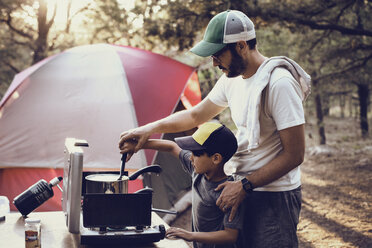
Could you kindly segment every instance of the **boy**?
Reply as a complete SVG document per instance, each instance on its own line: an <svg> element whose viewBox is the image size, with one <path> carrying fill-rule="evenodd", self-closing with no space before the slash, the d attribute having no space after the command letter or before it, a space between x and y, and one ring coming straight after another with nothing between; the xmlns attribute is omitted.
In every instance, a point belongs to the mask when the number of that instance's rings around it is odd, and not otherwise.
<svg viewBox="0 0 372 248"><path fill-rule="evenodd" d="M193 241L194 247L235 247L239 232L242 227L243 218L240 211L230 223L228 220L230 210L221 211L216 204L216 202L221 192L215 191L215 188L220 184L228 180L234 180L224 173L224 165L233 155L237 149L237 142L233 133L223 125L216 123L209 122L200 126L198 130L191 136L176 138L174 142L166 140L148 140L142 148L145 149L153 149L170 153L180 159L184 169L192 176L192 233L183 229L170 227L167 231L166 238L181 238L188 241ZM135 146L135 144L126 142L123 146Z"/></svg>

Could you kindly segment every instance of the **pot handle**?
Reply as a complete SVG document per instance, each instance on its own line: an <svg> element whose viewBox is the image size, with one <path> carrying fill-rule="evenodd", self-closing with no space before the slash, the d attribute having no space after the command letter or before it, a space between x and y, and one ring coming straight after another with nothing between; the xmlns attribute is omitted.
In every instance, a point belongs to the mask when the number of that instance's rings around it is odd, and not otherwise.
<svg viewBox="0 0 372 248"><path fill-rule="evenodd" d="M169 214L177 215L178 213L178 211L168 210L162 209L152 208L152 211L155 212Z"/></svg>
<svg viewBox="0 0 372 248"><path fill-rule="evenodd" d="M178 211L169 210L153 208L152 207L152 211L155 212L168 214L172 214L177 215L178 213ZM145 187L145 188L138 190L135 192L134 193L134 194L141 193L146 193L151 194L153 193L153 189L149 187Z"/></svg>
<svg viewBox="0 0 372 248"><path fill-rule="evenodd" d="M149 172L159 173L163 171L162 170L160 166L158 165L150 165L138 170L133 174L129 177L129 180L133 180L137 179L138 176L144 173Z"/></svg>
<svg viewBox="0 0 372 248"><path fill-rule="evenodd" d="M154 191L152 188L146 187L145 188L138 190L135 192L134 193L134 194L141 193L151 193L151 195Z"/></svg>

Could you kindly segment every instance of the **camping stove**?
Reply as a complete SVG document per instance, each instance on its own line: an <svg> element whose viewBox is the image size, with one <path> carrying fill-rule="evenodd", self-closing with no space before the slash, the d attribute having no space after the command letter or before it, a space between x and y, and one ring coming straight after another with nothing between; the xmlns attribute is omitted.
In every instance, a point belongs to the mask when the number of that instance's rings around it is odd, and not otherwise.
<svg viewBox="0 0 372 248"><path fill-rule="evenodd" d="M133 244L157 242L165 237L165 228L163 225L151 226L151 216L152 194L147 193L125 194L89 194L85 193L85 176L87 172L82 173L83 163L83 151L82 146L88 146L87 141L71 138L67 138L65 142L65 152L63 190L62 207L66 217L66 225L70 233L80 233L80 244Z"/></svg>

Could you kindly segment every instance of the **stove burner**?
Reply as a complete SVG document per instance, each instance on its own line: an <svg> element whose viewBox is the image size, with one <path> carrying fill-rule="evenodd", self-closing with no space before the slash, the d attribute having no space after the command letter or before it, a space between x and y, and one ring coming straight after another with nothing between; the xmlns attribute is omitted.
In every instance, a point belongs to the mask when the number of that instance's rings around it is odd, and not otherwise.
<svg viewBox="0 0 372 248"><path fill-rule="evenodd" d="M86 141L82 143L74 138L67 138L65 142L65 156L62 206L66 217L66 224L70 233L80 233L80 243L83 245L101 245L105 247L108 245L137 244L157 242L165 238L165 228L163 225L151 226L152 194L145 193L131 194L88 194L82 190L83 176L82 172L83 164L83 151L80 145L87 144ZM81 200L83 200L83 206L81 206Z"/></svg>
<svg viewBox="0 0 372 248"><path fill-rule="evenodd" d="M101 228L82 228L80 234L81 232L81 244L88 245L93 245L102 244L106 245L121 244L125 241L125 244L136 244L156 242L161 241L159 240L164 239L166 230L162 224L157 226L149 227L143 227L139 230L140 227L127 227L121 230L107 227L105 232L100 232Z"/></svg>

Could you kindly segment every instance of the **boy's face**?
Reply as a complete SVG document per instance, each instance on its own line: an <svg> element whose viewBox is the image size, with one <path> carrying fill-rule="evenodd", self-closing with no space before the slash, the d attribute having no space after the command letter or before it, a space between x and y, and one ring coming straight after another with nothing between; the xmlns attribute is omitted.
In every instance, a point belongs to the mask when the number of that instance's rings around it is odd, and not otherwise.
<svg viewBox="0 0 372 248"><path fill-rule="evenodd" d="M215 169L215 164L213 161L213 156L209 157L207 153L205 153L201 155L192 153L191 157L190 158L191 161L195 171L195 173L200 174L208 173L210 171Z"/></svg>

